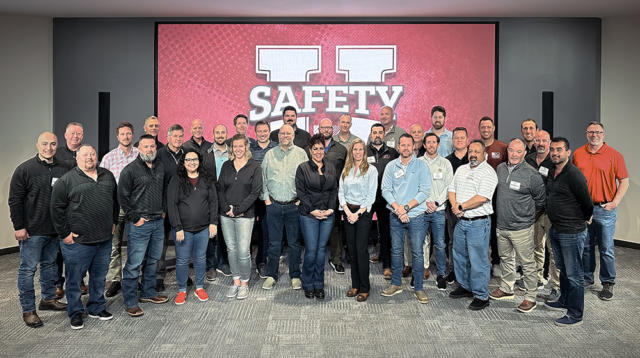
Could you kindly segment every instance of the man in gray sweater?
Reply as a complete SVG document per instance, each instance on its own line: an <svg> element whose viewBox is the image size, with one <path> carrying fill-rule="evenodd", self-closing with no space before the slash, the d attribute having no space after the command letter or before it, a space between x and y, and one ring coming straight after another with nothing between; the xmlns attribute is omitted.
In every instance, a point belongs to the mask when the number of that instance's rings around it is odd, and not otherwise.
<svg viewBox="0 0 640 358"><path fill-rule="evenodd" d="M524 161L526 146L522 139L517 138L510 141L507 151L509 160L498 165L497 170L498 181L497 190L497 231L498 249L501 260L501 266L502 274L500 287L490 293L490 298L496 300L514 299L513 288L516 277L516 259L522 266L524 275L523 280L526 291L524 301L516 308L521 312L529 312L536 308L537 280L537 273L534 255L534 226L536 214L544 208L545 202L545 188L541 177L533 167Z"/></svg>

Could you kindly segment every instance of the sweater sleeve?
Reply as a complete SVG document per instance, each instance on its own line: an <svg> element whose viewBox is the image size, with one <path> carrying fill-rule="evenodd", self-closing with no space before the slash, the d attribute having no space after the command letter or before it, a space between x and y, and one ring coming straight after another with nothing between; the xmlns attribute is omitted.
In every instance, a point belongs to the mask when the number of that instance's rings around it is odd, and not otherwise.
<svg viewBox="0 0 640 358"><path fill-rule="evenodd" d="M133 178L131 172L130 167L125 167L120 175L118 189L117 188L118 196L118 201L121 207L125 214L126 220L127 220L133 223L137 223L141 217L139 213L135 210L133 204L130 199L132 194L133 186Z"/></svg>
<svg viewBox="0 0 640 358"><path fill-rule="evenodd" d="M69 201L67 195L68 193L66 180L68 176L62 176L54 185L52 191L51 203L50 206L52 222L56 231L60 238L66 238L71 232L69 225L66 219L66 212Z"/></svg>
<svg viewBox="0 0 640 358"><path fill-rule="evenodd" d="M8 202L10 210L10 215L13 225L15 231L26 228L26 224L24 216L25 202L27 195L27 183L26 172L22 167L18 167L13 174L11 179Z"/></svg>
<svg viewBox="0 0 640 358"><path fill-rule="evenodd" d="M312 211L311 207L312 205L305 178L303 167L305 165L304 163L299 165L296 171L295 179L295 183L297 196L300 202L298 206L302 209L301 211L305 213L309 213Z"/></svg>
<svg viewBox="0 0 640 358"><path fill-rule="evenodd" d="M218 195L219 209L220 215L223 215L229 211L229 206L226 199L226 195L225 177L229 168L226 164L229 161L223 163L220 174L218 178L218 182L219 188Z"/></svg>
<svg viewBox="0 0 640 358"><path fill-rule="evenodd" d="M582 211L584 220L586 221L590 219L593 213L593 208L594 208L590 193L589 192L587 183L586 179L582 173L577 169L574 176L570 182L570 187L576 197Z"/></svg>
<svg viewBox="0 0 640 358"><path fill-rule="evenodd" d="M178 231L183 229L179 211L178 206L180 194L180 186L177 177L171 179L167 188L167 214L171 227Z"/></svg>
<svg viewBox="0 0 640 358"><path fill-rule="evenodd" d="M218 223L218 197L215 182L212 181L208 186L208 196L209 212L209 216L210 224L217 225Z"/></svg>

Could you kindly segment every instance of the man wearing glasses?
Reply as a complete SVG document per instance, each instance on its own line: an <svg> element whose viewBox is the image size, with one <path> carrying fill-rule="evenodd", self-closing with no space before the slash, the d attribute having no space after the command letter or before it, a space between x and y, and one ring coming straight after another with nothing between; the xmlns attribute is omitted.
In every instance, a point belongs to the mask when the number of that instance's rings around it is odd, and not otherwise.
<svg viewBox="0 0 640 358"><path fill-rule="evenodd" d="M615 281L614 233L617 216L617 208L624 196L629 186L629 177L623 156L617 151L604 142L605 133L603 125L599 122L591 121L586 130L587 143L575 151L573 158L573 162L582 172L586 178L589 190L594 206L592 222L588 225L588 246L584 248L583 259L585 287L594 284L595 258L595 244L599 246L600 260L600 269L599 276L603 287L597 296L603 300L611 300L613 296L613 288Z"/></svg>

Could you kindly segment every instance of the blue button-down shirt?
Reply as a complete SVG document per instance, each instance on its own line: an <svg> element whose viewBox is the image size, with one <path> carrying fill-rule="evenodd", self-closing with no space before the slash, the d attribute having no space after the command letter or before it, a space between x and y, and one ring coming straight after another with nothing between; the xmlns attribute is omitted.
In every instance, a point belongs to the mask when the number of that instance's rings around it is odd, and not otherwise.
<svg viewBox="0 0 640 358"><path fill-rule="evenodd" d="M369 213L376 198L377 184L378 186L377 179L378 174L377 170L373 165L369 165L367 172L363 176L359 169L355 167L351 169L347 176L344 178L340 174L338 196L340 206L340 210L343 210L343 206L347 204L359 205L366 208Z"/></svg>
<svg viewBox="0 0 640 358"><path fill-rule="evenodd" d="M453 133L445 128L443 133L439 137L440 140L438 150L438 154L443 157L446 157L454 151L452 140ZM426 133L432 132L433 128L430 128Z"/></svg>
<svg viewBox="0 0 640 358"><path fill-rule="evenodd" d="M416 199L419 205L411 209L407 215L411 218L423 214L426 210L426 200L430 193L431 181L431 175L427 164L413 155L407 166L402 165L401 158L394 159L386 166L382 180L382 195L388 203L387 207L392 211L391 203L395 202L400 205L404 206L414 199Z"/></svg>
<svg viewBox="0 0 640 358"><path fill-rule="evenodd" d="M279 143L269 140L269 142L265 148L262 148L257 141L250 144L250 149L252 156L252 158L260 164L262 164L264 157L269 150L279 145L277 144Z"/></svg>

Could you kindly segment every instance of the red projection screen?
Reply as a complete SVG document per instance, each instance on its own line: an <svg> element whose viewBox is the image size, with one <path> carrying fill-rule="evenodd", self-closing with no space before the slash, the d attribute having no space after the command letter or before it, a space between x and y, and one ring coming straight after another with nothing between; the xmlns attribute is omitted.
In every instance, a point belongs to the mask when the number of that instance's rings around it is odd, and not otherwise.
<svg viewBox="0 0 640 358"><path fill-rule="evenodd" d="M431 127L430 110L434 105L443 105L447 111L446 128L450 130L457 126L466 126L472 138L478 137L477 121L484 115L494 117L496 56L495 44L496 28L495 23L405 24L245 24L157 23L156 109L161 125L160 140L165 141L168 127L176 122L185 128L185 140L190 137L190 122L196 118L203 119L206 139L212 140L212 131L215 124L226 124L230 136L234 134L233 117L240 113L248 115L250 124L248 134L254 136L252 124L259 120L270 121L272 130L280 127L283 106L292 105L298 109L298 126L314 133L319 121L326 117L332 119L336 128L340 114L352 114L352 132L366 140L372 123L377 122L381 106L388 105L395 109L396 124L406 129L413 123L421 123L425 130Z"/></svg>

